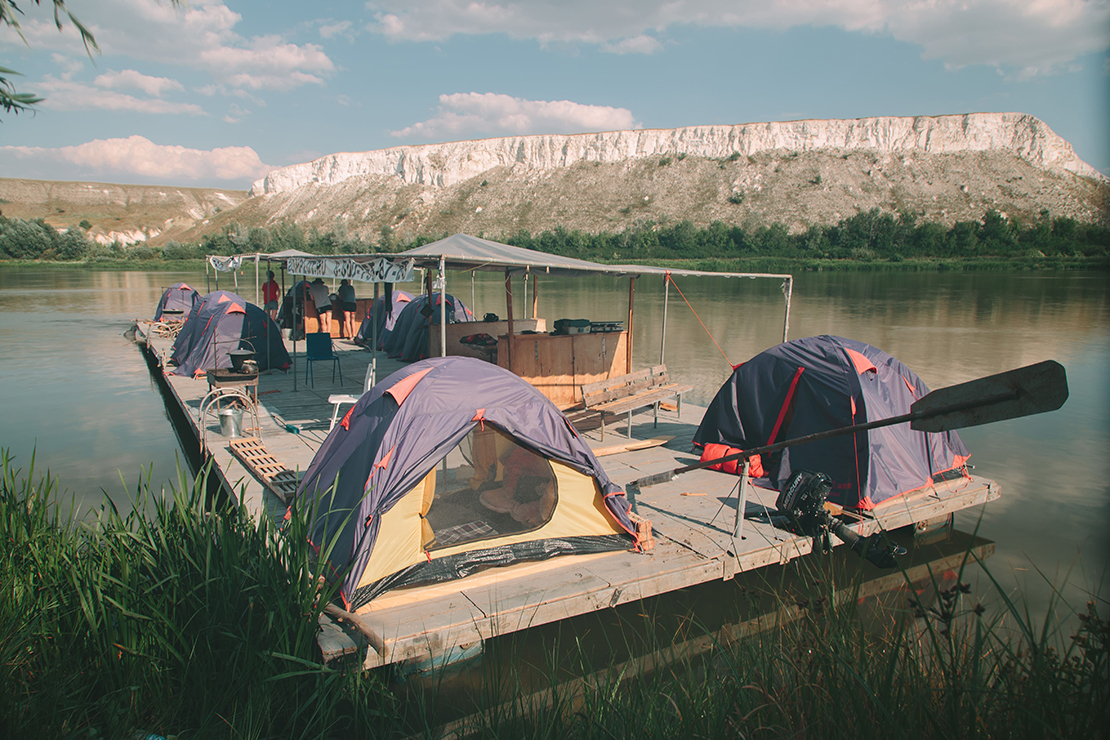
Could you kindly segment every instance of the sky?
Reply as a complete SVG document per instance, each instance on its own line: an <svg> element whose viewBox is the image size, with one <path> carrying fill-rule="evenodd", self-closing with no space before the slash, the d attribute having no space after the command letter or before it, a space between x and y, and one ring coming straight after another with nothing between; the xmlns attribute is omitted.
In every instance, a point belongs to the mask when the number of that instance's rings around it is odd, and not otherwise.
<svg viewBox="0 0 1110 740"><path fill-rule="evenodd" d="M51 0L40 6L21 1L20 30L0 26L0 65L21 74L9 77L18 90L45 98L33 114L0 113L0 176L245 189L272 169L334 153L489 137L813 119L1007 112L1032 113L1072 144L1080 158L1110 176L1110 0L584 0L375 0L343 3L276 0L195 0L175 6L167 0L71 0L66 6L93 34L100 51L87 52L71 22L55 27Z"/></svg>

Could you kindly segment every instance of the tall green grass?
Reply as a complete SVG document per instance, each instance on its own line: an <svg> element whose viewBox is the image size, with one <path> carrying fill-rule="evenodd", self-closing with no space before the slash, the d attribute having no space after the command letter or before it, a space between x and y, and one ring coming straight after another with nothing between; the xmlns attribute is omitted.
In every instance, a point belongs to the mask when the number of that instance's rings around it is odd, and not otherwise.
<svg viewBox="0 0 1110 740"><path fill-rule="evenodd" d="M235 506L217 508L205 502L206 473L189 486L182 478L174 491L154 492L141 480L134 510L123 516L109 503L92 517L59 507L57 481L35 477L34 465L22 478L4 453L0 501L0 535L3 539L0 579L4 592L0 605L0 736L26 738L97 737L128 738L137 731L193 737L321 737L340 734L344 726L372 727L393 713L380 681L343 675L320 666L315 642L318 616L332 590L317 590L321 567L307 544L304 520L294 516L283 531Z"/></svg>
<svg viewBox="0 0 1110 740"><path fill-rule="evenodd" d="M440 735L439 709L452 700L434 690L424 701L390 683L387 672L338 671L319 665L317 619L332 586L320 587L321 566L307 543L305 519L295 515L282 530L251 517L243 508L207 504L204 474L165 493L140 482L133 511L123 516L109 504L92 516L61 507L56 481L15 470L4 452L0 482L0 738L126 738L149 732L186 738L348 738ZM515 651L509 635L491 641L484 665L464 669L478 712L451 725L454 736L530 738L951 738L1106 738L1110 722L1110 631L1104 600L1088 603L1075 632L1061 632L1052 612L1034 620L1014 598L987 609L973 601L964 582L941 590L938 598L904 605L878 629L834 576L816 571L802 592L770 583L757 612L773 616L757 630L717 631L683 616L651 615L651 602L618 608L613 619L658 628L650 638L606 632L614 651L556 624L537 632L551 643L550 661L540 667L545 691L535 696L535 675L525 680L502 668L519 664L525 651L509 652L508 662L493 661L496 652ZM688 651L685 645L707 639L709 651Z"/></svg>

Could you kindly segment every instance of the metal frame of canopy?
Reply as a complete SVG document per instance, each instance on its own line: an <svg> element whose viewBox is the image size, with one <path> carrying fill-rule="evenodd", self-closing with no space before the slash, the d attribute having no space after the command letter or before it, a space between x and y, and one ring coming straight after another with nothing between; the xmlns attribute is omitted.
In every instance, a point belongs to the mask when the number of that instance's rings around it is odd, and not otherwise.
<svg viewBox="0 0 1110 740"><path fill-rule="evenodd" d="M520 248L463 234L449 237L393 256L414 258L416 266L438 268L440 279L436 284L439 289L446 291L446 271L447 267L474 272L479 271L505 271L509 358L508 363L512 367L513 321L511 278L515 275L525 275L525 306L527 310L527 275L533 275L532 305L534 319L537 305L537 274L573 276L602 274L629 278L627 365L631 367L635 282L639 276L658 275L664 278L665 288L660 357L660 365L665 362L666 323L671 275L698 277L709 276L732 278L765 278L782 280L782 288L785 298L783 341L787 341L793 277L789 274L761 273L724 273L634 265L607 265ZM441 354L446 354L445 308L441 302Z"/></svg>
<svg viewBox="0 0 1110 740"><path fill-rule="evenodd" d="M377 284L383 282L409 282L414 268L437 269L435 282L424 280L424 290L430 293L434 289L446 294L448 268L471 273L473 302L473 273L477 271L504 272L508 331L508 368L512 368L514 329L512 282L514 276L524 275L525 316L527 316L528 276L532 276L532 315L534 319L538 305L538 275L575 276L598 274L629 278L627 364L631 369L635 287L637 278L653 274L663 277L665 286L663 319L661 329L660 365L665 362L666 331L671 275L781 280L785 299L783 342L788 339L793 277L789 274L763 273L724 273L634 265L608 265L516 247L464 234L457 234L404 252L392 254L360 254L325 256L300 254L281 257L284 266L295 259L291 274L315 277L342 277L375 284L375 305L378 295ZM440 354L446 356L446 301L440 301ZM376 381L376 351L371 368L371 382ZM376 314L372 314L373 342L376 347ZM408 280L398 278L398 270L407 270ZM276 255L257 255L262 258L276 258Z"/></svg>

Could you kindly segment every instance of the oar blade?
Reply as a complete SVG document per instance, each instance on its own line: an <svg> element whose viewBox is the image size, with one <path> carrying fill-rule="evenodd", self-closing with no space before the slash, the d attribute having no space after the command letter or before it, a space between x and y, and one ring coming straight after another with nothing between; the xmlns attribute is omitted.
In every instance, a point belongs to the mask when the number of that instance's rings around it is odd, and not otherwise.
<svg viewBox="0 0 1110 740"><path fill-rule="evenodd" d="M926 417L911 421L911 429L928 432L942 432L1052 411L1061 407L1069 396L1065 368L1058 363L1050 360L1003 373L936 390L914 403L910 409L913 414Z"/></svg>

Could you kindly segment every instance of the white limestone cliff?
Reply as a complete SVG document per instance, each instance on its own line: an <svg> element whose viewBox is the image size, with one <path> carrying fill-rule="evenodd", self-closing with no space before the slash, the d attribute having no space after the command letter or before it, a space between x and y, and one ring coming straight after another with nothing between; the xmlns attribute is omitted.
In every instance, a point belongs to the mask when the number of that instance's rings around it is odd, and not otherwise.
<svg viewBox="0 0 1110 740"><path fill-rule="evenodd" d="M977 113L957 115L871 118L847 120L812 120L606 132L589 134L521 136L399 147L359 153L335 153L310 162L277 169L252 185L251 196L289 192L308 185L331 186L352 178L395 177L402 183L445 188L500 166L521 166L542 172L571 166L580 162L613 163L637 158L683 154L715 159L777 151L795 152L872 150L878 153L902 155L1007 151L1042 168L1063 171L1099 180L1107 179L1075 154L1070 144L1034 116L1017 113Z"/></svg>

